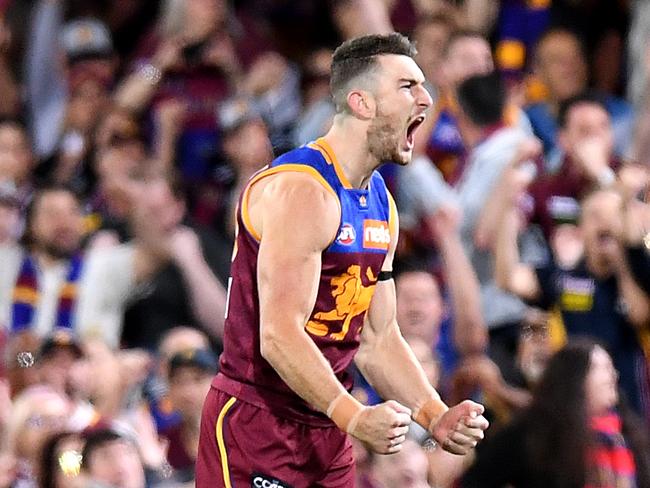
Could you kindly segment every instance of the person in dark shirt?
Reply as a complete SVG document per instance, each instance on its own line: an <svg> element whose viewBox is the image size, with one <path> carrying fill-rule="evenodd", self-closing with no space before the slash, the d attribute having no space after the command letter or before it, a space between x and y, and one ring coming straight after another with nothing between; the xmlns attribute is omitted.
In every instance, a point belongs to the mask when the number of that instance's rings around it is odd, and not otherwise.
<svg viewBox="0 0 650 488"><path fill-rule="evenodd" d="M532 221L540 225L547 240L550 238L557 223L576 222L579 212L579 202L583 196L595 188L605 188L614 184L616 180L614 172L621 163L614 157L614 136L611 118L601 98L589 93L584 93L571 98L561 104L558 119L558 143L564 154L560 168L552 174L545 174L531 184L529 193L532 197L533 205Z"/></svg>
<svg viewBox="0 0 650 488"><path fill-rule="evenodd" d="M562 344L567 336L586 335L601 341L608 347L615 365L621 376L621 385L631 403L638 412L648 413L649 402L646 394L648 383L647 368L639 337L649 321L648 297L635 283L623 257L622 234L622 198L614 191L596 191L583 200L580 228L584 245L583 257L571 265L561 267L553 261L537 269L519 262L516 241L516 215L511 207L505 210L496 250L495 276L498 285L553 312L551 331L556 344Z"/></svg>
<svg viewBox="0 0 650 488"><path fill-rule="evenodd" d="M507 485L517 488L568 488L625 486L650 487L650 446L646 428L619 397L617 390L617 375L610 357L602 347L592 342L583 339L570 344L556 354L551 359L534 394L533 402L521 415L478 449L476 460L458 485L462 488L499 488Z"/></svg>

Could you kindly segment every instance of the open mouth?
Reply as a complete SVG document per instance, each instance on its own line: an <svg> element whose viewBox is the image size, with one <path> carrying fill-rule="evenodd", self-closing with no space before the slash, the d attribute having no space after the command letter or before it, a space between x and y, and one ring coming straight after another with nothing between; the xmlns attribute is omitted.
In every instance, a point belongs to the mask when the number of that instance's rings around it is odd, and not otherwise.
<svg viewBox="0 0 650 488"><path fill-rule="evenodd" d="M423 123L425 119L424 115L420 115L412 120L407 127L406 135L407 143L409 149L413 147L414 139L414 135L419 126Z"/></svg>

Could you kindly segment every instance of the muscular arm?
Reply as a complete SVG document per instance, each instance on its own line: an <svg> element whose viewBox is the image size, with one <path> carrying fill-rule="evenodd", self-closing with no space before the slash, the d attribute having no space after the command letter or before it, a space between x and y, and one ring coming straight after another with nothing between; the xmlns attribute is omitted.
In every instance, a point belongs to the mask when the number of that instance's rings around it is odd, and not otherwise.
<svg viewBox="0 0 650 488"><path fill-rule="evenodd" d="M443 448L455 454L466 454L483 436L483 431L488 425L486 420L482 417L483 407L470 401L465 401L449 409L429 382L419 362L402 336L396 320L396 297L394 280L378 281L366 319L361 339L361 346L356 358L356 363L364 376L383 398L394 399L412 409L414 421L430 431L436 441L441 443ZM391 224L391 244L382 268L383 271L391 271L397 240L397 216L395 212Z"/></svg>
<svg viewBox="0 0 650 488"><path fill-rule="evenodd" d="M355 361L362 373L381 397L394 399L417 412L432 397L439 398L438 394L428 381L418 361L401 334L396 318L396 295L393 279L377 283L361 337L361 345ZM399 228L396 221L391 226L393 237L382 271L391 271L398 236L393 229ZM443 412L445 408L441 401Z"/></svg>
<svg viewBox="0 0 650 488"><path fill-rule="evenodd" d="M337 230L340 211L333 196L308 175L288 173L276 176L264 188L252 189L250 204L251 221L261 236L258 260L258 280L260 307L261 353L290 388L307 402L322 412L326 412L332 401L344 392L330 365L304 329L315 303L321 266L321 253L333 239Z"/></svg>

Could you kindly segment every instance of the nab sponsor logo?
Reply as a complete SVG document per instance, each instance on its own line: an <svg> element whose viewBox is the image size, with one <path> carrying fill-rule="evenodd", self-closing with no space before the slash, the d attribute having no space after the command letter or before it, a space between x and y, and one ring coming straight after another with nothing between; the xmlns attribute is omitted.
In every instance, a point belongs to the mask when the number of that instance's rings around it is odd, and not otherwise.
<svg viewBox="0 0 650 488"><path fill-rule="evenodd" d="M391 238L388 223L385 221L367 219L364 220L363 235L363 247L366 248L387 250L389 246Z"/></svg>
<svg viewBox="0 0 650 488"><path fill-rule="evenodd" d="M344 223L341 228L338 236L336 241L340 244L347 246L351 245L355 242L356 238L356 233L354 227L348 223Z"/></svg>
<svg viewBox="0 0 650 488"><path fill-rule="evenodd" d="M276 479L260 474L253 474L251 481L251 488L291 488L290 485Z"/></svg>

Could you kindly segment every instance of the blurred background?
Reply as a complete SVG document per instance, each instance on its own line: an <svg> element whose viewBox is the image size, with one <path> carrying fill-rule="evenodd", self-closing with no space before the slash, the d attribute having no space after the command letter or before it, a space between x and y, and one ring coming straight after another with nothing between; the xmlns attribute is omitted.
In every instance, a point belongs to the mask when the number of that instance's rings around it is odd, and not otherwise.
<svg viewBox="0 0 650 488"><path fill-rule="evenodd" d="M325 135L335 111L328 88L331 53L343 40L364 34L400 31L415 41L434 105L416 136L413 163L403 169L387 164L380 169L400 209L400 241L395 267L399 322L404 335L448 404L470 397L485 404L492 426L476 452L463 458L446 454L415 426L401 454L376 457L357 444L357 486L366 488L445 487L650 487L650 208L647 204L650 155L650 1L633 0L0 0L0 443L0 487L151 487L192 486L202 403L218 366L238 196L250 176L280 154ZM382 401L357 371L356 397L369 404Z"/></svg>

